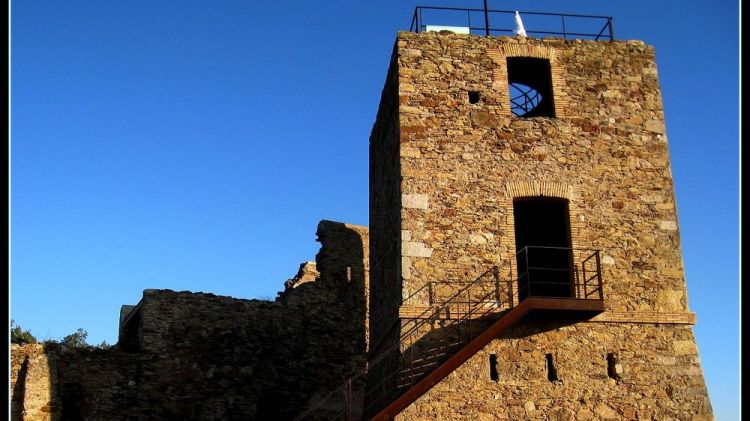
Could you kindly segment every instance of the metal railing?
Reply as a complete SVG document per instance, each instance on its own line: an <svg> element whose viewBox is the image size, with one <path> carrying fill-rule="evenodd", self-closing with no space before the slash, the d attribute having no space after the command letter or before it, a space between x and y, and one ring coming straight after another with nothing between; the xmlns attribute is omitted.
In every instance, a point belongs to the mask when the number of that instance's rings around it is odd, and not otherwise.
<svg viewBox="0 0 750 421"><path fill-rule="evenodd" d="M402 304L425 309L394 326L401 329L398 340L381 350L375 349L376 357L368 361L367 368L353 375L340 386L316 402L293 420L337 420L350 421L375 414L422 379L490 326L498 318L486 317L493 315L500 316L528 297L548 296L537 293L550 291L550 286L561 289L554 298L603 299L599 250L574 250L569 248L528 246L520 250L516 257L520 275L514 279L512 269L505 281L501 280L499 267L494 266L472 281L429 282L404 299ZM568 265L546 267L534 266L535 262L554 261L550 253L566 254ZM563 294L560 273L565 273L569 281ZM551 280L547 273L556 273L558 277ZM548 253L547 259L537 259L542 253Z"/></svg>
<svg viewBox="0 0 750 421"><path fill-rule="evenodd" d="M492 267L473 281L469 282L429 282L422 288L403 301L405 305L410 302L424 290L433 292L429 307L420 314L408 319L402 327L402 332L398 343L381 352L375 363L388 360L398 362L397 368L369 378L364 403L363 414L373 415L386 406L394 399L414 385L489 326L488 322L482 318L513 306L513 290L511 282L501 282L498 267ZM451 287L461 286L450 295L441 298L438 290L442 287Z"/></svg>
<svg viewBox="0 0 750 421"><path fill-rule="evenodd" d="M529 296L538 297L593 299L603 300L603 293L601 271L600 251L592 249L575 249L563 247L535 246L526 246L517 252L516 259L519 273L518 280L518 294L520 301Z"/></svg>
<svg viewBox="0 0 750 421"><path fill-rule="evenodd" d="M457 318L452 324L456 326L462 326L460 322L494 312L495 306L485 306L488 300L499 295L497 291L492 290L476 295L477 289L489 283L500 286L498 267L493 267L471 282L467 282L458 290L438 304L430 306L414 317L407 320L401 327L402 332L398 341L379 352L378 356L368 362L368 367L348 379L340 386L318 401L297 417L294 421L311 419L342 420L350 421L361 415L374 413L381 407L386 405L406 387L418 381L416 370L418 364L423 370L436 364L439 357L435 351L440 348L444 351L457 345L455 341L442 345L437 341L430 341L438 344L439 348L425 347L417 354L415 344L417 336L432 331L435 325L440 323L443 314L450 313L455 314ZM352 385L365 379L366 375L376 372L383 368L386 370L376 383L368 386L363 397L363 406L361 412L354 408L354 401L361 397L354 396ZM389 363L397 368L392 371L387 369ZM445 339L449 332L445 332L439 339ZM402 359L402 355L409 355L407 362ZM432 352L429 358L424 356L424 352ZM471 330L464 332L464 340L468 339L465 335Z"/></svg>
<svg viewBox="0 0 750 421"><path fill-rule="evenodd" d="M468 28L471 33L482 33L487 36L494 35L514 34L514 19L515 11L489 9L425 6L416 6L414 12L409 30L418 33L424 31L427 26L425 20L436 22L452 23L457 22L462 26ZM569 37L581 38L614 40L613 18L608 16L550 13L518 11L523 19L527 34L533 36L560 36L565 39ZM500 15L511 15L506 19L502 19L503 26L494 27L490 25L491 20L497 22ZM465 18L458 17L465 14ZM527 28L541 28L531 30ZM481 21L481 26L476 24Z"/></svg>

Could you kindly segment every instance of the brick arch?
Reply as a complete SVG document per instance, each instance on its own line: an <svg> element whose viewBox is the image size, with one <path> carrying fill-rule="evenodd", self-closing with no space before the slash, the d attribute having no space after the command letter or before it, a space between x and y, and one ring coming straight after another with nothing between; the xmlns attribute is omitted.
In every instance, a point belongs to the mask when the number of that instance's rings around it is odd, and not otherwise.
<svg viewBox="0 0 750 421"><path fill-rule="evenodd" d="M514 198L535 196L552 197L571 200L571 195L572 186L565 184L553 182L539 181L522 181L518 182L510 182L506 183L506 194L512 199Z"/></svg>
<svg viewBox="0 0 750 421"><path fill-rule="evenodd" d="M564 89L564 69L558 58L557 51L552 47L535 43L523 42L525 43L510 43L504 44L495 49L488 50L488 56L496 65L492 73L493 81L493 87L499 95L500 104L502 104L501 113L511 118L510 100L508 91L507 62L507 57L525 57L546 59L550 61L553 100L556 118L563 118L567 116L570 103Z"/></svg>
<svg viewBox="0 0 750 421"><path fill-rule="evenodd" d="M550 60L550 62L556 61L556 53L553 48L541 45L525 43L523 44L503 44L499 49L502 56L507 57L521 57L542 58Z"/></svg>
<svg viewBox="0 0 750 421"><path fill-rule="evenodd" d="M506 210L506 219L503 225L507 234L505 237L509 239L508 245L515 246L515 231L513 212L513 200L517 198L528 197L550 197L564 199L568 199L569 209L569 215L571 234L571 243L573 248L578 248L579 244L580 232L583 226L580 216L582 213L582 205L580 197L575 186L563 183L546 181L511 181L506 183L505 188L505 195L502 201L502 205Z"/></svg>

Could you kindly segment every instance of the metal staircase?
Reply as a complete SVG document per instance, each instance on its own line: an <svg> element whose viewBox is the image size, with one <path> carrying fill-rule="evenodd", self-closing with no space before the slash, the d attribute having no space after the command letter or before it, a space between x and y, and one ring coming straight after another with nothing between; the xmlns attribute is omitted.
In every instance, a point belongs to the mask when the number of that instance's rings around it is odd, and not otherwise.
<svg viewBox="0 0 750 421"><path fill-rule="evenodd" d="M544 271L560 272L561 268L544 268L525 266L525 272L516 278L516 282L501 281L498 267L491 268L473 281L461 284L432 281L403 301L404 306L414 309L411 314L404 314L399 322L393 325L390 343L386 340L379 345L384 349L374 349L370 354L378 356L368 361L367 369L356 374L298 416L295 420L390 420L508 328L533 312L564 312L566 317L589 318L604 311L599 252L594 250L590 255L570 260L570 294L566 296L542 297L533 295L534 288L545 284ZM409 304L427 301L428 305L421 307ZM533 248L525 248L519 252L528 255ZM363 389L365 394L354 392ZM398 331L402 332L395 341Z"/></svg>

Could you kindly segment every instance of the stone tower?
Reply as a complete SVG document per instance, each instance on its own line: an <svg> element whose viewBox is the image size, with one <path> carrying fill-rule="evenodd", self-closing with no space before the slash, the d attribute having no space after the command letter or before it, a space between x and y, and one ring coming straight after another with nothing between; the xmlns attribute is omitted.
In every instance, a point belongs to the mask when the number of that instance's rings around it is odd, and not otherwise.
<svg viewBox="0 0 750 421"><path fill-rule="evenodd" d="M596 41L399 32L370 141L370 348L369 395L365 413L404 420L587 419L713 419L692 328L696 316L688 308L671 170L653 48L639 41ZM428 376L438 366L443 371L416 391L410 372ZM399 408L390 408L395 397L406 395ZM513 316L525 301L527 308Z"/></svg>

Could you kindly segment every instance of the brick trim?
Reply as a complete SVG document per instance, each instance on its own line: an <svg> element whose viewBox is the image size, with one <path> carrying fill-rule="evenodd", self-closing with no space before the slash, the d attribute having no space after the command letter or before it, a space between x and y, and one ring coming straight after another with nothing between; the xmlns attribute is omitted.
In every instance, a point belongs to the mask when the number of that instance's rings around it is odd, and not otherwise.
<svg viewBox="0 0 750 421"><path fill-rule="evenodd" d="M567 117L567 112L570 107L570 102L564 90L564 69L558 58L557 51L552 47L528 43L519 43L515 44L504 44L498 48L488 51L488 56L496 65L492 73L493 87L498 94L501 107L501 113L508 117L514 117L511 111L509 94L508 90L507 57L521 57L540 58L549 60L551 72L553 101L556 118Z"/></svg>
<svg viewBox="0 0 750 421"><path fill-rule="evenodd" d="M572 196L571 191L572 187L568 185L554 182L538 181L521 181L517 182L507 182L505 186L506 194L512 198L525 197L536 197L536 196L561 198L570 200Z"/></svg>
<svg viewBox="0 0 750 421"><path fill-rule="evenodd" d="M514 181L506 182L505 189L506 194L499 200L499 205L505 209L506 219L501 224L502 231L506 234L500 238L500 244L508 250L504 260L510 262L513 273L508 276L518 274L515 253L516 246L513 204L514 199L525 197L554 197L568 200L571 247L579 250L582 246L579 241L584 225L580 218L583 207L576 186L555 182L533 180L531 181ZM517 284L513 281L514 296L517 296ZM510 277L515 279L514 275Z"/></svg>
<svg viewBox="0 0 750 421"><path fill-rule="evenodd" d="M589 322L627 323L647 323L670 324L686 324L693 325L697 322L695 313L689 312L670 313L664 312L647 311L627 312L607 311L592 318Z"/></svg>

